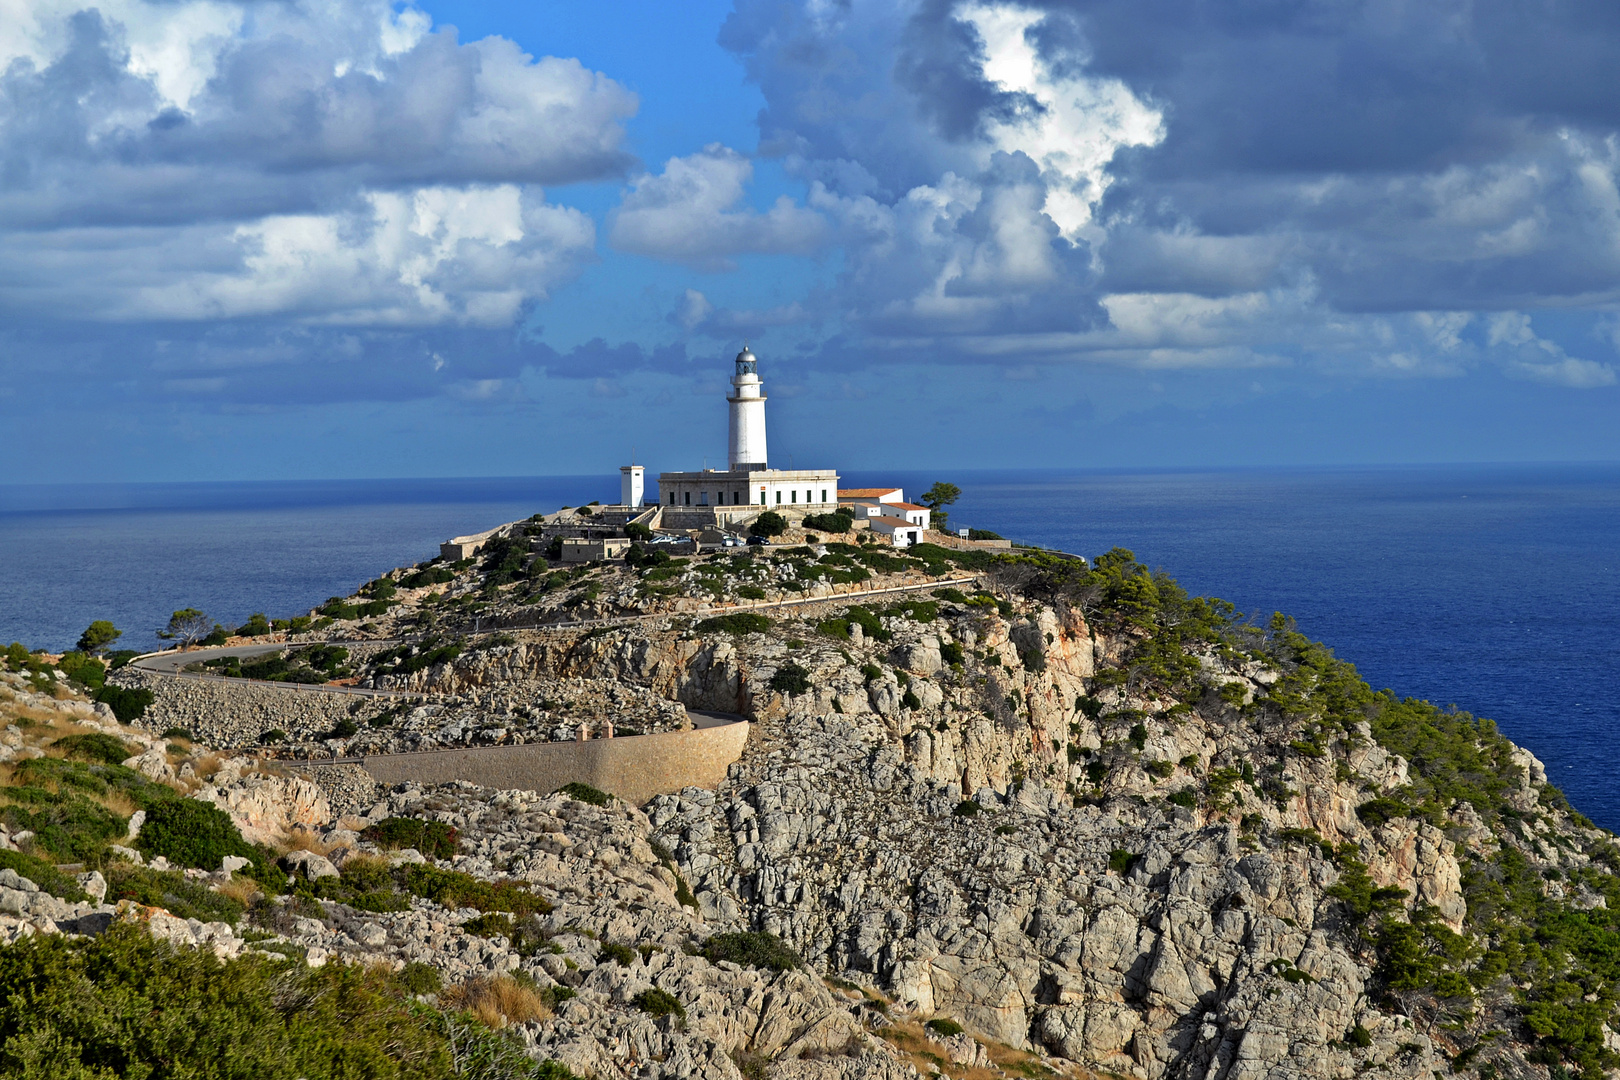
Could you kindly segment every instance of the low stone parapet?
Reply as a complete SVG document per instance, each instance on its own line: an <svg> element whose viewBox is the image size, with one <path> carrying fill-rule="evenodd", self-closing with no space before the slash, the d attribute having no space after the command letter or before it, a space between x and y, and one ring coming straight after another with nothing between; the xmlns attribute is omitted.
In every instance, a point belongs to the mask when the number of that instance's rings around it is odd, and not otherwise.
<svg viewBox="0 0 1620 1080"><path fill-rule="evenodd" d="M430 785L465 780L488 788L530 790L549 793L569 783L585 783L639 806L658 794L676 793L686 787L715 788L725 777L729 766L741 757L751 725L741 720L701 729L621 738L444 750L371 756L359 760L359 764L381 784L412 782Z"/></svg>

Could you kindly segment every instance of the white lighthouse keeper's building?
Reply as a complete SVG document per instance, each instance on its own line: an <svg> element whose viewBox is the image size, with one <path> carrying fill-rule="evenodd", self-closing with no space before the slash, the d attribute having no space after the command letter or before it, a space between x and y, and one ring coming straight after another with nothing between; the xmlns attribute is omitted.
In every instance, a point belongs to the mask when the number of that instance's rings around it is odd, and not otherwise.
<svg viewBox="0 0 1620 1080"><path fill-rule="evenodd" d="M755 356L747 347L736 357L729 396L729 469L661 473L658 479L659 501L664 508L664 523L674 528L697 527L704 523L726 524L737 519L750 519L765 509L787 511L830 512L838 503L838 473L834 470L772 470L768 463L765 416L766 399Z"/></svg>

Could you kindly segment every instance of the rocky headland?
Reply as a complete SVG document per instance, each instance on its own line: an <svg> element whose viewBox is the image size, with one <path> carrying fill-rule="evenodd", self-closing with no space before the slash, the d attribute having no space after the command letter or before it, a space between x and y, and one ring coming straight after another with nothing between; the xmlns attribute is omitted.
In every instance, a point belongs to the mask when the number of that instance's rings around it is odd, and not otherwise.
<svg viewBox="0 0 1620 1080"><path fill-rule="evenodd" d="M44 660L13 661L3 698L10 805L0 823L0 937L101 942L138 932L241 964L387 972L389 993L453 1048L466 1030L486 1033L540 1074L610 1077L1115 1076L1145 1077L1605 1076L1620 1064L1612 1017L1620 992L1620 846L1564 802L1533 756L1475 717L1371 690L1349 665L1278 617L1255 623L1114 551L1088 564L1024 548L1005 553L808 544L664 563L563 571L497 546L478 561L395 570L290 636L289 648L343 640L353 651L331 681L384 693L366 698L121 670L111 684L154 695L144 714L122 724ZM742 714L751 724L747 748L716 790L688 788L635 807L586 787L543 792L374 784L355 766L311 767L308 756L574 738L581 723L679 731L691 709ZM174 846L176 803L209 805L230 821L223 847Z"/></svg>

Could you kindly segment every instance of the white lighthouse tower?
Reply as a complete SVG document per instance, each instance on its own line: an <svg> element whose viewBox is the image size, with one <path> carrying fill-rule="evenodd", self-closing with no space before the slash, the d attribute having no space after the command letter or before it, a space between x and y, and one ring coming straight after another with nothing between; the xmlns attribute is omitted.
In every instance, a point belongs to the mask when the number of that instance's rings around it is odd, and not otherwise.
<svg viewBox="0 0 1620 1080"><path fill-rule="evenodd" d="M765 418L765 396L757 370L757 358L746 346L735 359L735 373L731 380L733 392L727 399L729 403L729 462L731 471L746 472L765 470L768 466Z"/></svg>

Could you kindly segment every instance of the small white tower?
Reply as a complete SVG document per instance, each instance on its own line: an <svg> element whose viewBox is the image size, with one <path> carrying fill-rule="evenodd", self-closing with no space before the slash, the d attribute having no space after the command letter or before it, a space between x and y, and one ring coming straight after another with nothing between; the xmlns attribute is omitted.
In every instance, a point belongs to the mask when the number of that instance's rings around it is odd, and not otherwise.
<svg viewBox="0 0 1620 1080"><path fill-rule="evenodd" d="M637 465L621 466L621 506L639 507L644 504L644 466Z"/></svg>
<svg viewBox="0 0 1620 1080"><path fill-rule="evenodd" d="M765 405L766 399L757 370L757 358L746 346L736 357L736 371L730 382L735 390L727 399L730 404L729 423L729 468L734 471L759 471L768 467L765 419Z"/></svg>

